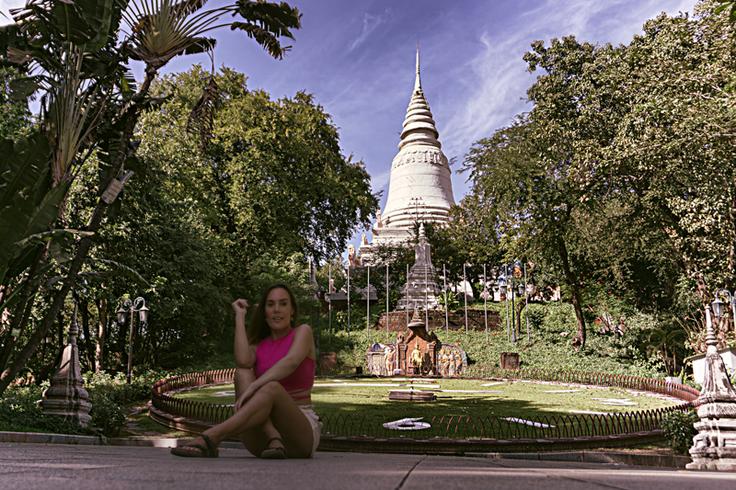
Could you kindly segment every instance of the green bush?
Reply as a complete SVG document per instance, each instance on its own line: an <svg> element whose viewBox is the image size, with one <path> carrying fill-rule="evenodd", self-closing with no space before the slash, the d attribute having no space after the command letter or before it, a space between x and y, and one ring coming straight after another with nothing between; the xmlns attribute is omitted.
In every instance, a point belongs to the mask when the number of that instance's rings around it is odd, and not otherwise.
<svg viewBox="0 0 736 490"><path fill-rule="evenodd" d="M493 373L499 368L500 352L518 352L523 368L566 371L605 372L650 377L662 376L661 364L655 360L625 355L612 343L616 341L613 336L590 336L593 347L576 353L569 343L570 335L559 340L551 338L561 338L557 330L562 324L556 321L542 329L533 327L530 320L531 341L527 341L525 331L519 341L513 343L507 340L504 329L491 331L488 335L481 331L450 330L446 333L443 327L434 331L443 343L457 344L466 351L468 358L472 363L466 372L467 376L480 377ZM352 331L339 330L331 333L315 326L315 338L322 352L337 351L338 373L353 374L355 365L365 367L367 350L375 342L389 344L395 342L397 332L356 327L354 318ZM566 306L552 305L552 317L560 320L557 312ZM540 305L534 305L536 310L541 311ZM337 327L333 317L333 328Z"/></svg>
<svg viewBox="0 0 736 490"><path fill-rule="evenodd" d="M124 373L119 373L114 376L107 373L85 373L85 385L89 391L92 404L91 415L91 428L98 431L107 436L117 436L125 425L128 410L131 405L150 399L151 388L154 382L170 374L153 370L132 376L131 383L127 385Z"/></svg>
<svg viewBox="0 0 736 490"><path fill-rule="evenodd" d="M0 400L0 430L7 431L66 433L67 434L101 433L107 436L117 436L125 425L127 413L132 405L139 404L149 399L152 383L171 374L159 371L150 371L132 377L131 384L127 384L123 372L113 376L106 373L84 373L84 386L89 393L92 405L90 426L86 429L82 429L72 422L59 417L46 415L42 411L39 403L44 389L49 386L47 381L40 386L18 387L9 387Z"/></svg>
<svg viewBox="0 0 736 490"><path fill-rule="evenodd" d="M114 401L114 396L110 396L110 392L100 391L93 391L90 395L90 400L92 404L91 414L91 428L96 429L106 436L112 437L117 436L125 425L127 412L125 408Z"/></svg>
<svg viewBox="0 0 736 490"><path fill-rule="evenodd" d="M43 387L37 386L8 388L0 399L0 431L32 432L67 433L73 434L85 432L75 424L60 417L50 416L43 413L39 404L42 397Z"/></svg>
<svg viewBox="0 0 736 490"><path fill-rule="evenodd" d="M668 442L675 452L686 455L692 444L693 438L697 432L693 424L699 420L695 410L690 410L685 412L675 411L667 415L662 422L662 428Z"/></svg>

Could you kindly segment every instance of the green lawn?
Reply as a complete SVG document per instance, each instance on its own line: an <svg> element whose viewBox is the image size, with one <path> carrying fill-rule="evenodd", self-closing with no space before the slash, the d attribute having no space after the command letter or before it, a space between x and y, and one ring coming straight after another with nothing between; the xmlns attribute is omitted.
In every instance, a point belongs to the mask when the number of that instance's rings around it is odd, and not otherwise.
<svg viewBox="0 0 736 490"><path fill-rule="evenodd" d="M440 419L467 417L496 421L511 418L530 420L540 420L577 414L592 415L664 408L678 403L674 400L668 400L649 394L617 388L594 387L519 381L492 381L449 379L424 379L414 381L413 388L417 390L431 390L438 396L435 402L392 401L388 399L389 390L409 390L410 383L405 379L365 379L321 378L316 381L312 397L316 412L340 433L359 432L373 434L382 423L408 417L421 417L425 420L439 423ZM233 385L218 385L180 393L175 396L184 398L222 404L234 403Z"/></svg>

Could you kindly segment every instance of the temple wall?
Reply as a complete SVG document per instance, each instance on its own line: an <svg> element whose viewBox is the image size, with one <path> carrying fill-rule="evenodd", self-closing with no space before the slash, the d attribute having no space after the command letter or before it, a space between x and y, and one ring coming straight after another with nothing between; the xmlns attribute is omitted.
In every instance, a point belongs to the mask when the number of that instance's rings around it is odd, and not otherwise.
<svg viewBox="0 0 736 490"><path fill-rule="evenodd" d="M377 329L386 329L386 318L388 318L388 330L394 332L402 332L406 330L408 325L406 311L394 311L381 315L378 321L373 327ZM485 328L483 311L475 310L468 310L468 330L483 331ZM444 311L436 310L429 310L429 325L431 330L440 330L445 328L445 315ZM461 310L460 312L451 312L449 316L450 323L448 329L455 330L460 330L465 328L464 321L464 314ZM488 311L488 326L489 330L495 330L501 327L501 322L500 315L496 312ZM423 318L424 312L419 311Z"/></svg>

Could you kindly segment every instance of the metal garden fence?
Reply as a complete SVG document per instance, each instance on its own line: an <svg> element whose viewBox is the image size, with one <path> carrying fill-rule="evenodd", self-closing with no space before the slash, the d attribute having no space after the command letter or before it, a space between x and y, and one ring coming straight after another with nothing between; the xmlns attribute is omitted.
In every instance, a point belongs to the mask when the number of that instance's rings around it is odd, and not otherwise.
<svg viewBox="0 0 736 490"><path fill-rule="evenodd" d="M618 387L662 394L681 399L683 403L659 409L606 414L567 414L538 416L531 420L489 415L482 417L456 416L443 416L424 419L431 427L427 429L399 431L383 428L386 421L369 414L341 414L322 417L323 435L330 437L357 437L419 439L441 439L556 440L591 437L600 438L648 433L659 430L664 417L675 411L685 411L691 408L690 402L698 396L698 391L688 386L640 377L605 373L561 372L539 370L497 371L489 374L496 378L536 380L589 385ZM215 404L178 397L175 393L197 387L233 382L235 369L227 369L185 374L158 381L152 388L152 405L160 411L175 416L213 424L223 421L233 414L233 406L229 404Z"/></svg>

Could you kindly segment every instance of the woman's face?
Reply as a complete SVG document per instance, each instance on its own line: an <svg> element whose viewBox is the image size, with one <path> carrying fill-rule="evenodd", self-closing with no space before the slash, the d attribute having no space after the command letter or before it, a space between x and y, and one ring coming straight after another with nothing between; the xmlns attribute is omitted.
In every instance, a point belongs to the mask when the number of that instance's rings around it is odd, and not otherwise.
<svg viewBox="0 0 736 490"><path fill-rule="evenodd" d="M282 330L290 328L293 315L293 309L289 294L284 288L274 288L268 295L266 299L265 310L266 321L269 327L273 330Z"/></svg>

